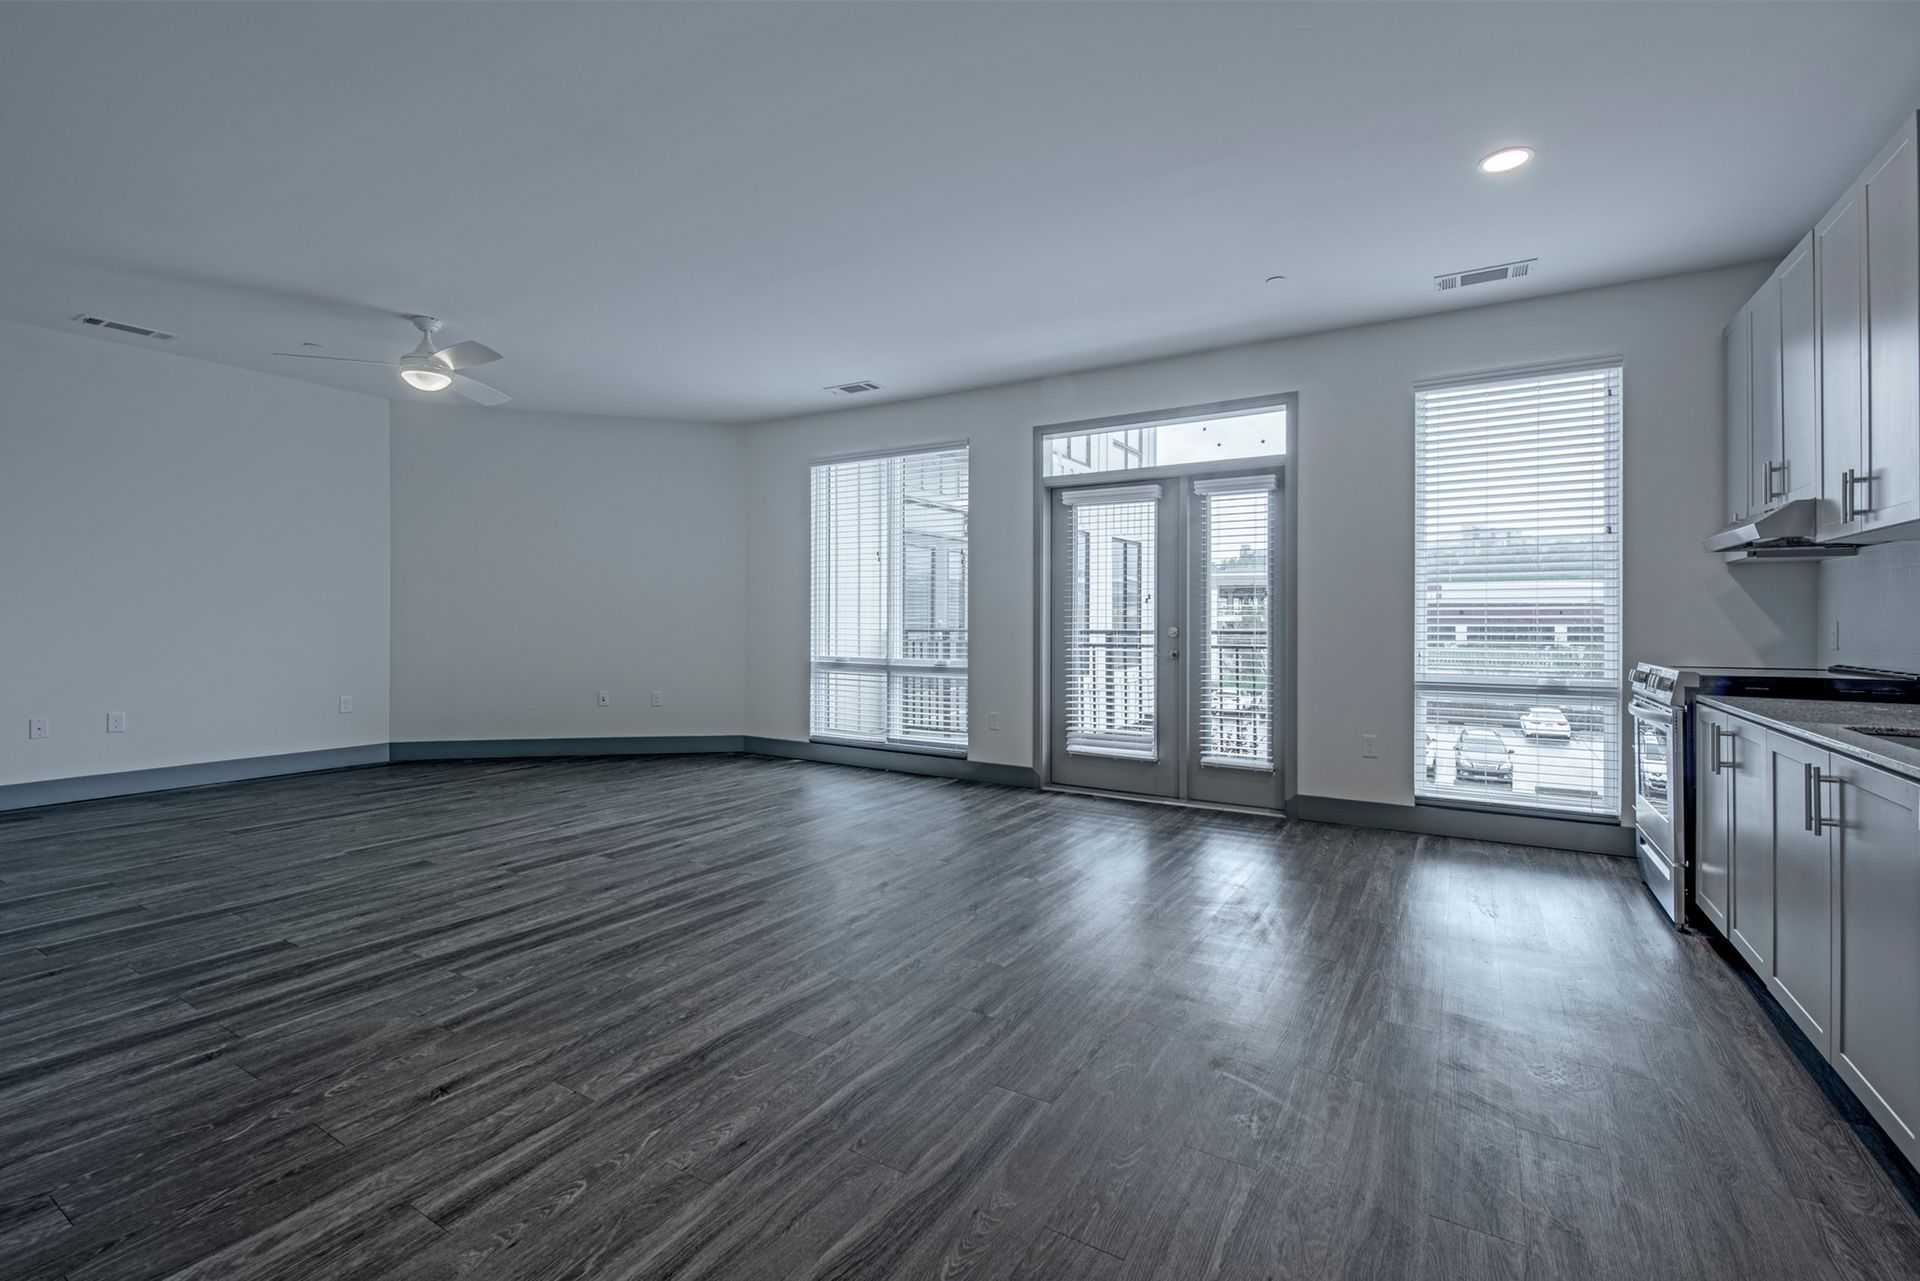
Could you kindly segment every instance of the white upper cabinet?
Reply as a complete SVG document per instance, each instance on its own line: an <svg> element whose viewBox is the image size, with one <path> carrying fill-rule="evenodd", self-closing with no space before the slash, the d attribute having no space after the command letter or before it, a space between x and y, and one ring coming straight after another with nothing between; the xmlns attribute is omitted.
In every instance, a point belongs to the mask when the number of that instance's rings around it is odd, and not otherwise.
<svg viewBox="0 0 1920 1281"><path fill-rule="evenodd" d="M1817 499L1816 535L1821 541L1872 542L1920 538L1920 127L1920 116L1909 115L1898 133L1773 274L1726 329L1726 517L1732 523L1798 499Z"/></svg>
<svg viewBox="0 0 1920 1281"><path fill-rule="evenodd" d="M1778 469L1771 478L1776 502L1818 497L1820 489L1820 384L1818 338L1818 306L1813 237L1809 232L1777 271L1781 338L1781 450Z"/></svg>
<svg viewBox="0 0 1920 1281"><path fill-rule="evenodd" d="M1855 510L1865 515L1867 539L1920 536L1913 526L1920 518L1920 168L1915 116L1908 117L1903 128L1870 166L1862 183L1866 231L1866 347L1867 379L1866 456L1856 484Z"/></svg>
<svg viewBox="0 0 1920 1281"><path fill-rule="evenodd" d="M1865 440L1866 371L1865 354L1865 246L1862 190L1856 183L1817 225L1814 233L1820 343L1822 456L1818 536L1822 539L1851 537L1861 526L1848 493L1850 481L1863 467Z"/></svg>
<svg viewBox="0 0 1920 1281"><path fill-rule="evenodd" d="M1744 307L1723 332L1725 383L1724 409L1725 413L1724 431L1725 523L1731 525L1745 520L1751 513L1752 432L1751 405L1751 350L1752 312Z"/></svg>
<svg viewBox="0 0 1920 1281"><path fill-rule="evenodd" d="M1750 378L1751 472L1748 487L1753 511L1764 512L1777 504L1784 489L1783 480L1787 467L1783 456L1781 282L1777 271L1747 304L1751 327L1749 369Z"/></svg>

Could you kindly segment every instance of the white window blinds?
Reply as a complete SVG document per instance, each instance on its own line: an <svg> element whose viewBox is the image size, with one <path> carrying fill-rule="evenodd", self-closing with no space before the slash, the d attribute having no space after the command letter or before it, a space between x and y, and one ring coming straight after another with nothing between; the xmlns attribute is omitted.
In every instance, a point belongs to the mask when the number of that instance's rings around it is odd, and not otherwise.
<svg viewBox="0 0 1920 1281"><path fill-rule="evenodd" d="M815 465L812 470L812 608L810 725L812 736L864 743L963 751L967 744L967 575L968 451L963 447Z"/></svg>
<svg viewBox="0 0 1920 1281"><path fill-rule="evenodd" d="M1068 752L1149 760L1156 758L1157 669L1155 639L1159 487L1150 485L1093 490L1071 490L1060 495L1071 516L1065 661L1065 733Z"/></svg>
<svg viewBox="0 0 1920 1281"><path fill-rule="evenodd" d="M1272 570L1270 553L1276 484L1272 475L1253 478L1194 482L1195 501L1199 506L1198 569L1201 577L1203 629L1198 639L1200 688L1197 727L1202 764L1259 769L1272 769Z"/></svg>
<svg viewBox="0 0 1920 1281"><path fill-rule="evenodd" d="M1620 751L1622 368L1611 364L1420 387L1415 392L1416 476L1415 578L1416 795L1460 803L1610 815L1619 810Z"/></svg>

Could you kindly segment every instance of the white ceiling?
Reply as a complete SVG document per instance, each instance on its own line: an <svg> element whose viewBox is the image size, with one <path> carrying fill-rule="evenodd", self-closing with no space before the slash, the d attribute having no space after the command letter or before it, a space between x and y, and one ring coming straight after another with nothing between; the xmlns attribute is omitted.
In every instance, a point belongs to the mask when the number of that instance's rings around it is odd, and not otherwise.
<svg viewBox="0 0 1920 1281"><path fill-rule="evenodd" d="M822 385L871 377L902 397L1464 305L1432 291L1434 273L1538 256L1538 278L1470 295L1488 302L1782 253L1920 100L1920 5L1821 3L842 4L795 0L770 4L0 4L0 317L62 329L83 309L181 334L171 351L380 394L418 397L381 369L274 359L308 341L340 356L397 357L418 337L402 316L421 310L446 318L445 341L478 338L507 354L483 375L528 408L717 420L761 419L841 406ZM1476 173L1478 156L1514 141L1539 149L1535 164L1497 179Z"/></svg>

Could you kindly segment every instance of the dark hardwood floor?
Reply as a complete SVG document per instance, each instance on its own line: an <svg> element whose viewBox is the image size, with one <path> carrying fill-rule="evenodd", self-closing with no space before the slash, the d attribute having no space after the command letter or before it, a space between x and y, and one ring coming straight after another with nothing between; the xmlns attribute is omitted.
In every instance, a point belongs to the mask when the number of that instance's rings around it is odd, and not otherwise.
<svg viewBox="0 0 1920 1281"><path fill-rule="evenodd" d="M1089 1278L1578 1277L1879 1278L1920 1276L1920 1221L1791 1054L1735 973L1702 941L1672 934L1624 861L744 758L702 757L393 766L0 815L0 1275L9 1281L179 1278Z"/></svg>

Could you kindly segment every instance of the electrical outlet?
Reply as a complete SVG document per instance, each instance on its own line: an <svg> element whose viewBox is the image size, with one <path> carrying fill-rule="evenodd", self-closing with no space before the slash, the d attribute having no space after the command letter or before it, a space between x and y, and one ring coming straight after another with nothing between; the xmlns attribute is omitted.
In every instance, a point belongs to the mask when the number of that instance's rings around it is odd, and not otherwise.
<svg viewBox="0 0 1920 1281"><path fill-rule="evenodd" d="M28 736L30 740L43 740L49 738L49 720L44 717L29 717Z"/></svg>
<svg viewBox="0 0 1920 1281"><path fill-rule="evenodd" d="M1377 759L1379 755L1379 736L1375 734L1365 734L1361 735L1362 743L1362 757L1366 759Z"/></svg>
<svg viewBox="0 0 1920 1281"><path fill-rule="evenodd" d="M354 701L352 696L348 695L340 695L338 701L338 712L342 714L348 714L353 712L354 708Z"/></svg>
<svg viewBox="0 0 1920 1281"><path fill-rule="evenodd" d="M599 690L597 697L597 705L602 708L610 708L612 704L610 691L606 690Z"/></svg>
<svg viewBox="0 0 1920 1281"><path fill-rule="evenodd" d="M663 693L659 690L652 690L650 697L650 702L652 707L661 707L663 704Z"/></svg>
<svg viewBox="0 0 1920 1281"><path fill-rule="evenodd" d="M988 721L987 730L996 732L1000 730L1000 717L998 711L989 711L987 719Z"/></svg>
<svg viewBox="0 0 1920 1281"><path fill-rule="evenodd" d="M107 715L106 732L110 734L127 732L126 713L122 711L110 711Z"/></svg>

